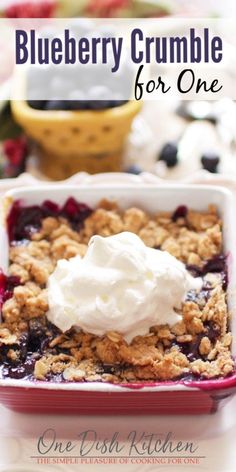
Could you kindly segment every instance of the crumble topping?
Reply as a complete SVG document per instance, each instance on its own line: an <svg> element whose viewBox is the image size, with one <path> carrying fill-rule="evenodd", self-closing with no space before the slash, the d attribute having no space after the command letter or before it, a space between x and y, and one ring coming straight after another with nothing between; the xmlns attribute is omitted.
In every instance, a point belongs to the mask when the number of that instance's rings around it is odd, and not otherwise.
<svg viewBox="0 0 236 472"><path fill-rule="evenodd" d="M47 216L42 219L41 227L31 234L31 238L11 242L9 274L19 278L21 284L14 288L13 296L4 302L2 309L3 322L0 326L0 359L3 365L3 375L17 378L28 377L40 380L69 381L95 381L119 383L176 379L181 378L195 378L208 379L229 375L235 369L230 350L232 336L229 330L229 317L226 300L226 283L225 260L222 254L222 224L215 207L210 205L207 212L197 212L180 207L174 213L160 212L155 215L151 215L139 208L130 208L122 212L116 203L103 200L98 207L83 221L83 225L77 229L63 216ZM49 276L54 270L59 259L68 259L77 255L84 256L88 242L93 235L110 236L124 231L131 231L138 235L147 246L167 251L183 262L192 273L203 277L203 286L199 294L191 290L180 311L183 317L182 321L171 327L167 325L153 326L148 335L135 337L129 346L119 333L111 331L102 337L72 329L64 334L48 322L46 315L48 308L46 284Z"/></svg>

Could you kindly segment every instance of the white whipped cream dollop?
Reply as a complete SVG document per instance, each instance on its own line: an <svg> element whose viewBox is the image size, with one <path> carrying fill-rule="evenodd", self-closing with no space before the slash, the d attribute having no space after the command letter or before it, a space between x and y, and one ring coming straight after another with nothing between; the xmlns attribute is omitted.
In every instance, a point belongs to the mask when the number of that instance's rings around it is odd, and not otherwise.
<svg viewBox="0 0 236 472"><path fill-rule="evenodd" d="M162 324L172 325L181 320L181 316L176 311L181 305L190 289L200 289L201 281L192 277L188 272L183 264L169 253L147 247L137 235L127 232L108 237L92 236L86 254L83 258L77 256L69 260L59 260L55 270L49 278L48 287L49 310L47 316L50 321L64 332L73 326L78 327L87 332L100 336L109 331L118 331L129 342L137 335L143 335L148 333L151 326Z"/></svg>

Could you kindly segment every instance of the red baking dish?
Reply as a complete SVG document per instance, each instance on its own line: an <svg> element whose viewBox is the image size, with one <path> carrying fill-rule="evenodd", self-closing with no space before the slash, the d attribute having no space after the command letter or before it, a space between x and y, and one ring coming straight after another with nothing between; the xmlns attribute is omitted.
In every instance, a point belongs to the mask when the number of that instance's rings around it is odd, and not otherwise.
<svg viewBox="0 0 236 472"><path fill-rule="evenodd" d="M196 414L213 413L231 396L236 392L236 373L226 378L211 380L186 380L137 384L115 385L107 383L92 382L82 383L62 383L8 379L0 380L0 401L7 407L16 411L28 413L93 414ZM186 204L193 209L200 211L206 209L208 204L216 204L223 221L224 250L228 255L229 284L227 296L229 309L231 314L231 328L233 335L236 335L236 325L234 317L236 301L236 274L235 259L236 237L234 229L234 199L232 193L219 187L200 185L170 185L166 186L146 185L121 186L75 187L68 185L59 184L40 187L18 189L7 193L3 201L3 221L13 200L21 200L24 205L39 204L46 198L61 204L70 196L88 204L93 207L100 199L105 198L118 201L122 209L135 204L150 212L163 211L172 211L179 205ZM8 259L8 242L4 220L0 230L0 241L5 250L0 253L0 266L7 271ZM235 357L235 339L233 339L232 353Z"/></svg>

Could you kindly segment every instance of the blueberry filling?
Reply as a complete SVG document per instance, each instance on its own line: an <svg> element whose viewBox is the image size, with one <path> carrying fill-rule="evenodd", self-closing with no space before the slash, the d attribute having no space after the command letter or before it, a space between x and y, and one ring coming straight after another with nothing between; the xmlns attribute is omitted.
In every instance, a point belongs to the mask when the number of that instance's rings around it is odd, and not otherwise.
<svg viewBox="0 0 236 472"><path fill-rule="evenodd" d="M33 373L36 360L40 357L39 356L35 356L29 355L26 359L23 364L20 364L16 366L9 365L5 365L3 371L4 378L5 377L9 377L15 379L31 378L33 377Z"/></svg>
<svg viewBox="0 0 236 472"><path fill-rule="evenodd" d="M173 142L169 142L165 144L161 150L159 155L158 158L159 161L163 161L165 162L167 167L170 168L175 167L178 163L178 147L177 143Z"/></svg>
<svg viewBox="0 0 236 472"><path fill-rule="evenodd" d="M127 168L125 172L129 173L130 174L138 175L142 173L142 168L137 164L133 164L131 165Z"/></svg>
<svg viewBox="0 0 236 472"><path fill-rule="evenodd" d="M204 273L211 272L215 273L220 272L225 272L226 270L226 256L222 254L222 255L215 256L215 257L208 261L207 262L204 267Z"/></svg>
<svg viewBox="0 0 236 472"><path fill-rule="evenodd" d="M27 333L23 333L19 339L18 343L13 344L9 345L0 344L0 359L3 367L1 372L3 377L8 377L16 379L26 378L33 377L34 366L37 359L39 359L40 355L39 353L35 353L29 352L29 342L28 344L29 336ZM16 352L15 353L15 357L12 356L12 351Z"/></svg>
<svg viewBox="0 0 236 472"><path fill-rule="evenodd" d="M16 379L27 378L33 377L34 366L36 361L40 358L44 351L51 352L54 354L58 354L61 349L55 349L49 350L48 348L49 342L61 332L49 322L44 323L36 319L33 319L29 321L28 332L21 335L17 343L10 345L0 344L0 360L3 366L2 373L1 371L3 377L8 377ZM13 357L8 354L11 350L15 351L15 356ZM69 354L69 351L65 351L66 354Z"/></svg>
<svg viewBox="0 0 236 472"><path fill-rule="evenodd" d="M59 212L60 215L63 216L69 220L73 228L77 230L81 229L82 225L84 221L92 212L92 211L86 204L77 202L73 197L70 197L66 202Z"/></svg>
<svg viewBox="0 0 236 472"><path fill-rule="evenodd" d="M207 334L203 333L201 333L196 336L196 337L192 342L188 342L180 343L178 345L182 353L186 355L187 359L191 362L195 361L195 360L203 358L204 357L200 355L199 348L202 338Z"/></svg>

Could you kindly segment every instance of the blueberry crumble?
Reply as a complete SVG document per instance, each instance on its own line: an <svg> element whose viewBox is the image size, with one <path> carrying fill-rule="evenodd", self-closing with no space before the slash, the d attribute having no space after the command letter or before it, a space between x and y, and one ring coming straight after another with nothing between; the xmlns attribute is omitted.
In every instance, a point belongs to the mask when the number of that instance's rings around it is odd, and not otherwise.
<svg viewBox="0 0 236 472"><path fill-rule="evenodd" d="M0 348L1 378L9 378L64 382L76 381L80 382L93 381L120 383L196 378L201 380L228 376L234 371L234 363L231 354L232 335L229 330L229 316L226 297L227 279L227 265L222 246L222 223L214 206L209 206L208 212L195 212L183 205L171 213L161 212L151 216L140 208L131 207L123 212L116 203L103 200L94 210L70 197L62 207L47 200L40 206L23 207L20 201L14 202L7 219L10 249L9 276L0 273L0 301L3 321L0 326ZM47 283L59 260L72 258L79 255L84 258L91 236L98 235L105 237L118 234L124 231L135 233L148 247L166 251L182 262L193 277L202 277L201 290L190 290L179 311L182 319L172 326L165 324L152 326L147 335L134 337L129 344L118 331L109 331L103 336L98 336L73 327L64 333L48 320L48 294Z"/></svg>

